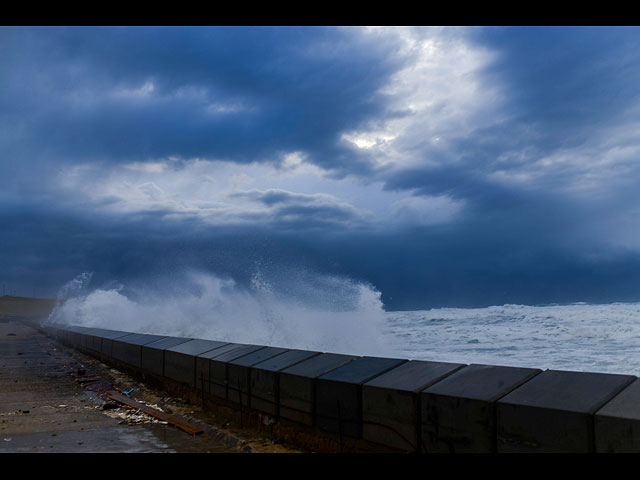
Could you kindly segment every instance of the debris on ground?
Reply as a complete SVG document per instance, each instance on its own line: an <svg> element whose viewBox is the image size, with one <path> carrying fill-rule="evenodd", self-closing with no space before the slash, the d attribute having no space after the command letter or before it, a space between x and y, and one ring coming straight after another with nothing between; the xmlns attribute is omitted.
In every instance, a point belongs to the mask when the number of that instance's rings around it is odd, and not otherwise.
<svg viewBox="0 0 640 480"><path fill-rule="evenodd" d="M107 391L107 396L118 403L131 408L135 411L134 415L144 414L150 417L154 420L154 423L169 423L186 432L192 435L203 433L202 429L193 426L187 423L183 420L173 415L164 412L156 405L148 405L142 402L137 401L125 396L117 391Z"/></svg>
<svg viewBox="0 0 640 480"><path fill-rule="evenodd" d="M124 405L114 407L105 409L101 406L94 407L97 409L102 409L106 415L112 418L119 419L121 424L133 425L148 424L160 424L167 425L169 422L160 420L140 410ZM148 406L158 408L157 406L153 405Z"/></svg>

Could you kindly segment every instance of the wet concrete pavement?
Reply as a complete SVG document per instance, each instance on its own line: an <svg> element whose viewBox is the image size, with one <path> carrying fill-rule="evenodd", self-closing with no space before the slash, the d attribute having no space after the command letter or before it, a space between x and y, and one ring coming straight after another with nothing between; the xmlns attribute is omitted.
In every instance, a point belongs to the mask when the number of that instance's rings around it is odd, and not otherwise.
<svg viewBox="0 0 640 480"><path fill-rule="evenodd" d="M76 354L34 328L18 320L0 316L0 453L40 452L57 453L148 453L152 452L205 453L273 452L267 442L237 440L215 428L204 428L205 432L199 435L190 435L169 424L147 423L132 425L113 417L113 412L102 409L108 400L102 391L110 387L102 374L89 379L99 378L99 381L82 383L82 379L86 377L85 366Z"/></svg>

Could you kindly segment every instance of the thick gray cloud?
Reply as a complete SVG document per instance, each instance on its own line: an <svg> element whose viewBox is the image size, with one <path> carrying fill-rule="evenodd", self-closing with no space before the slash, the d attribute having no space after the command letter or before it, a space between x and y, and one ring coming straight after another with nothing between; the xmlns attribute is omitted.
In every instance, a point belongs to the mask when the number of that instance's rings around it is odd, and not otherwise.
<svg viewBox="0 0 640 480"><path fill-rule="evenodd" d="M5 138L21 156L50 155L62 160L70 158L111 161L127 161L165 156L224 158L239 161L271 160L280 151L304 149L314 153L317 162L335 165L336 135L346 126L360 123L381 108L376 92L399 63L389 53L393 45L364 45L357 40L357 31L340 29L252 28L6 28L1 31L3 72L0 97Z"/></svg>
<svg viewBox="0 0 640 480"><path fill-rule="evenodd" d="M231 196L238 198L246 198L270 207L269 214L272 218L271 225L281 228L298 228L307 229L313 226L323 228L342 225L347 226L351 224L357 225L365 221L364 215L355 208L330 195L322 194L301 194L278 189L270 189L265 191L259 191L255 190L235 193Z"/></svg>

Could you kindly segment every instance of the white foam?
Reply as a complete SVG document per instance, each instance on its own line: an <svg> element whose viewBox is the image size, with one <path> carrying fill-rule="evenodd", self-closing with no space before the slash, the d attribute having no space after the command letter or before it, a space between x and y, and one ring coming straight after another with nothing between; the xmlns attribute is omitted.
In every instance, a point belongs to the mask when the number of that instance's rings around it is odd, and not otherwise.
<svg viewBox="0 0 640 480"><path fill-rule="evenodd" d="M402 342L402 356L415 359L490 364L609 373L640 374L640 303L618 303L602 305L582 304L543 306L507 305L473 309L459 309L453 308L406 312L390 312L388 330Z"/></svg>
<svg viewBox="0 0 640 480"><path fill-rule="evenodd" d="M387 356L420 360L444 361L640 375L640 303L619 303L603 305L580 304L544 306L506 305L472 309L448 308L403 312L385 312L378 291L372 286L344 277L319 274L307 270L276 269L276 275L257 268L248 287L243 287L231 279L208 273L191 271L172 275L155 282L153 287L141 284L90 288L91 274L82 274L60 290L66 301L55 309L49 320L53 322L130 331L362 355Z"/></svg>
<svg viewBox="0 0 640 480"><path fill-rule="evenodd" d="M232 280L209 273L189 271L182 274L180 292L158 287L149 288L140 284L124 286L88 289L91 274L83 274L61 289L67 300L56 307L49 319L52 323L78 325L128 331L246 343L361 355L393 355L393 336L384 333L386 319L379 292L371 286L342 277L317 274L303 270L282 272L275 279L256 269L249 287L243 288ZM174 283L176 276L171 276L163 284Z"/></svg>

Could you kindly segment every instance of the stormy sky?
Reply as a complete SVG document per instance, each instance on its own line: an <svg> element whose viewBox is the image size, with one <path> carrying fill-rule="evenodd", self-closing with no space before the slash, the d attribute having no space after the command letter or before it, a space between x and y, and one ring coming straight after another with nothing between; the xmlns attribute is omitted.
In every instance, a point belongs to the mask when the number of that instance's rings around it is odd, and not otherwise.
<svg viewBox="0 0 640 480"><path fill-rule="evenodd" d="M258 270L273 279L297 270L342 276L375 286L388 309L586 302L640 301L640 28L503 27L377 28L353 27L138 27L0 27L0 280L8 294L54 296L61 286L82 272L92 272L94 284L154 280L192 267L245 282Z"/></svg>

